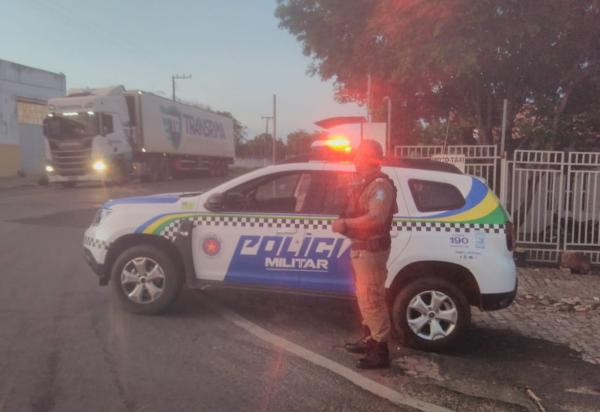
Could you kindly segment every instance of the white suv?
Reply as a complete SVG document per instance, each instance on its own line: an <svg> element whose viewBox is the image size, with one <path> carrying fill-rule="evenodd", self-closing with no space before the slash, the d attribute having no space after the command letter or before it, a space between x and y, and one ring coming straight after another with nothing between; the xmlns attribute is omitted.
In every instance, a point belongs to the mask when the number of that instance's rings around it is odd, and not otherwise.
<svg viewBox="0 0 600 412"><path fill-rule="evenodd" d="M127 198L107 201L98 212L84 239L84 255L104 286L112 281L113 291L129 311L154 315L165 310L175 299L182 285L192 288L213 284L351 297L354 291L349 255L350 241L331 231L331 222L342 212L355 170L352 164L327 161L307 161L271 166L240 176L204 193L185 193ZM480 179L462 174L451 165L426 161L399 161L383 167L383 172L393 179L397 188L398 213L394 216L391 253L388 263L387 287L394 329L400 341L407 345L428 350L442 350L455 342L467 329L470 322L470 304L491 311L509 306L515 297L517 285L516 270L512 254L512 229L507 214L492 191Z"/></svg>

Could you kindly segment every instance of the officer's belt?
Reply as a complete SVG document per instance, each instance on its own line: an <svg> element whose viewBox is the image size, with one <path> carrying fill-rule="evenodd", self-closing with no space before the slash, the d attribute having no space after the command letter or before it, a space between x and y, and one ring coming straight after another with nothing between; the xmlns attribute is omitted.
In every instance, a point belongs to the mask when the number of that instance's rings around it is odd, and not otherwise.
<svg viewBox="0 0 600 412"><path fill-rule="evenodd" d="M371 252L375 252L384 251L391 247L391 238L392 237L388 236L373 238L366 240L352 240L351 249L354 250L363 250Z"/></svg>

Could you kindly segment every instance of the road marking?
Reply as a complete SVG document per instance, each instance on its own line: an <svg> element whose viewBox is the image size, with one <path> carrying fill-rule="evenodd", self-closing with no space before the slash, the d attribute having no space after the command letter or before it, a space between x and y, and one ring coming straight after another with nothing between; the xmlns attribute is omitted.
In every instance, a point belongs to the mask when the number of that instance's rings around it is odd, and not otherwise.
<svg viewBox="0 0 600 412"><path fill-rule="evenodd" d="M258 338L282 349L319 367L324 368L349 381L355 385L377 396L385 399L396 405L411 407L426 412L447 412L451 410L432 404L431 404L398 392L390 388L364 376L353 370L268 331L220 304L214 299L203 293L203 301L207 306L227 320Z"/></svg>

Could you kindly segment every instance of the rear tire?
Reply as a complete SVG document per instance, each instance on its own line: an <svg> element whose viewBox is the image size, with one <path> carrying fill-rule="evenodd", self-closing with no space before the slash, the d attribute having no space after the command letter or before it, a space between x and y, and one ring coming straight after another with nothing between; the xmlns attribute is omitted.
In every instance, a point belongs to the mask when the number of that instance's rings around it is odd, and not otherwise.
<svg viewBox="0 0 600 412"><path fill-rule="evenodd" d="M123 307L129 312L146 315L156 315L164 312L176 299L183 284L183 277L173 259L165 252L152 245L138 245L127 249L119 255L112 268L111 275L111 281L113 290Z"/></svg>
<svg viewBox="0 0 600 412"><path fill-rule="evenodd" d="M394 330L402 344L417 349L435 352L445 351L456 345L464 336L470 325L471 317L470 306L464 294L453 284L443 279L434 277L429 277L416 280L402 287L394 299L391 316Z"/></svg>
<svg viewBox="0 0 600 412"><path fill-rule="evenodd" d="M228 176L229 172L229 165L227 163L223 163L222 165L221 176L226 177L224 176Z"/></svg>

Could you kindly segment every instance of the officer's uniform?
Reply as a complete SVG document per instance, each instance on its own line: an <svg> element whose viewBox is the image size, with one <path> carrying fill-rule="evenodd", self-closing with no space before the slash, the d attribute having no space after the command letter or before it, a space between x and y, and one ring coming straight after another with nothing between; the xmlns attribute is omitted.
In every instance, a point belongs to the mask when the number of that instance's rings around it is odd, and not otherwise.
<svg viewBox="0 0 600 412"><path fill-rule="evenodd" d="M390 253L391 240L390 233L393 216L397 211L396 196L396 189L392 181L384 173L378 172L362 179L358 183L350 198L348 206L343 215L344 219L369 215L373 220L373 224L361 230L346 230L344 234L352 240L351 260L356 282L356 293L359 307L363 320L363 324L369 328L372 339L378 342L386 342L390 332L390 321L386 303L385 290L385 283L387 276L387 263Z"/></svg>

